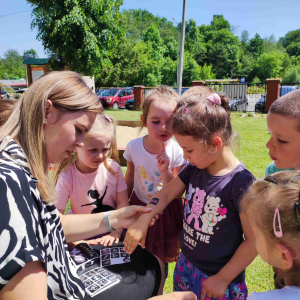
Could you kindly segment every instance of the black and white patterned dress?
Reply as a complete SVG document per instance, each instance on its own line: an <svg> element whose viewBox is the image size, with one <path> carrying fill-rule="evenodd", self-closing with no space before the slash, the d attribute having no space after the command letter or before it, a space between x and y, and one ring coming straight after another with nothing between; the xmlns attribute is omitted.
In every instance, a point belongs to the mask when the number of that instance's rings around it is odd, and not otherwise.
<svg viewBox="0 0 300 300"><path fill-rule="evenodd" d="M41 261L47 274L48 293L47 299L83 299L85 294L84 287L77 275L69 254L58 211L52 203L48 204L44 203L36 186L37 181L32 175L26 163L26 159L22 150L17 143L11 140L6 147L0 154L0 291L7 284L9 280L21 270L25 266L27 262L36 261Z"/></svg>

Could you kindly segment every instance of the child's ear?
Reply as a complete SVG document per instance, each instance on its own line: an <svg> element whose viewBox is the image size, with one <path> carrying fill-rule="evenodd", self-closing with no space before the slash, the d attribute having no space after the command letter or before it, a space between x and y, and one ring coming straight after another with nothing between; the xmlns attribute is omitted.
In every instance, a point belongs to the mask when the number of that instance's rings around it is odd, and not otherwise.
<svg viewBox="0 0 300 300"><path fill-rule="evenodd" d="M216 136L212 138L212 147L213 147L215 152L218 152L222 147L222 139L220 137Z"/></svg>
<svg viewBox="0 0 300 300"><path fill-rule="evenodd" d="M292 268L293 264L293 258L291 250L289 250L286 246L281 244L278 244L276 245L280 252L280 261L282 269L283 270L288 270Z"/></svg>

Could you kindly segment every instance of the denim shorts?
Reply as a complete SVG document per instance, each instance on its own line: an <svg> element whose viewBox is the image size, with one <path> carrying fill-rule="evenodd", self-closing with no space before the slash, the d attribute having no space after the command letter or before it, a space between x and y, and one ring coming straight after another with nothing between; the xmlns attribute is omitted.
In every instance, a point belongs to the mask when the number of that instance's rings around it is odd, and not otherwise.
<svg viewBox="0 0 300 300"><path fill-rule="evenodd" d="M174 291L192 291L197 297L197 299L200 299L202 290L203 282L209 277L193 265L192 263L188 262L184 255L181 253L176 265L174 272L173 280L174 284ZM220 300L246 300L248 293L245 281L241 283L230 283L226 291L224 297ZM218 299L206 296L205 300L218 300Z"/></svg>

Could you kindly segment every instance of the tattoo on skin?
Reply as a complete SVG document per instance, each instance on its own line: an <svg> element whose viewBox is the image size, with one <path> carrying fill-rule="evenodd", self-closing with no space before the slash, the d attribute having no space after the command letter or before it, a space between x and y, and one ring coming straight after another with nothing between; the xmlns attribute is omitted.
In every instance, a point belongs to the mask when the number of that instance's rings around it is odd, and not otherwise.
<svg viewBox="0 0 300 300"><path fill-rule="evenodd" d="M149 203L149 204L156 205L159 201L159 199L157 198L152 198L150 202Z"/></svg>

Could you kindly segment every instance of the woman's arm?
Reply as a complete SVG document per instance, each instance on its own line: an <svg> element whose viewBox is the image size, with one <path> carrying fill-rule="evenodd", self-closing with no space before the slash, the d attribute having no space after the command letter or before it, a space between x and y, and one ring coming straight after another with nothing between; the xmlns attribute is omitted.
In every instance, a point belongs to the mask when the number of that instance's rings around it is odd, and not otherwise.
<svg viewBox="0 0 300 300"><path fill-rule="evenodd" d="M103 222L103 217L104 213L98 213L96 214L84 214L64 215L60 214L61 223L63 228L67 243L73 242L89 238L107 232ZM141 213L149 213L152 209L147 207L137 206L134 205L121 208L122 209L114 210L109 212L109 218L111 226L116 229L121 228L127 228L131 226L137 219Z"/></svg>
<svg viewBox="0 0 300 300"><path fill-rule="evenodd" d="M39 261L35 261L33 262L29 262L12 278L9 281L5 286L0 292L0 300L47 300L47 276L46 272L43 267L42 263Z"/></svg>
<svg viewBox="0 0 300 300"><path fill-rule="evenodd" d="M145 246L145 240L148 228L152 218L162 212L169 203L175 199L178 195L183 193L186 187L179 177L176 177L160 191L155 195L155 199L158 199L155 204L150 203L145 207L151 207L152 209L149 214L142 214L139 218L127 231L124 241L124 248L127 253L131 254L140 242L143 249Z"/></svg>
<svg viewBox="0 0 300 300"><path fill-rule="evenodd" d="M110 233L110 234L103 236L103 237L92 240L86 241L90 244L96 244L100 243L100 244L105 246L106 247L107 245L112 246L112 245L115 241L116 244L118 244L120 237L123 231L123 228L118 228ZM116 200L116 210L127 206L129 205L128 198L127 190L117 193Z"/></svg>
<svg viewBox="0 0 300 300"><path fill-rule="evenodd" d="M134 170L135 166L134 166L133 162L127 161L127 170L125 176L125 180L127 187L128 198L130 198L134 187Z"/></svg>
<svg viewBox="0 0 300 300"><path fill-rule="evenodd" d="M230 282L248 266L254 259L257 255L257 252L255 244L255 238L247 214L244 213L239 215L241 222L245 238L238 248L233 256L227 264L215 275L210 277L204 282L204 286L202 290L201 300L204 300L206 293L210 297L219 298L223 297L228 286Z"/></svg>

